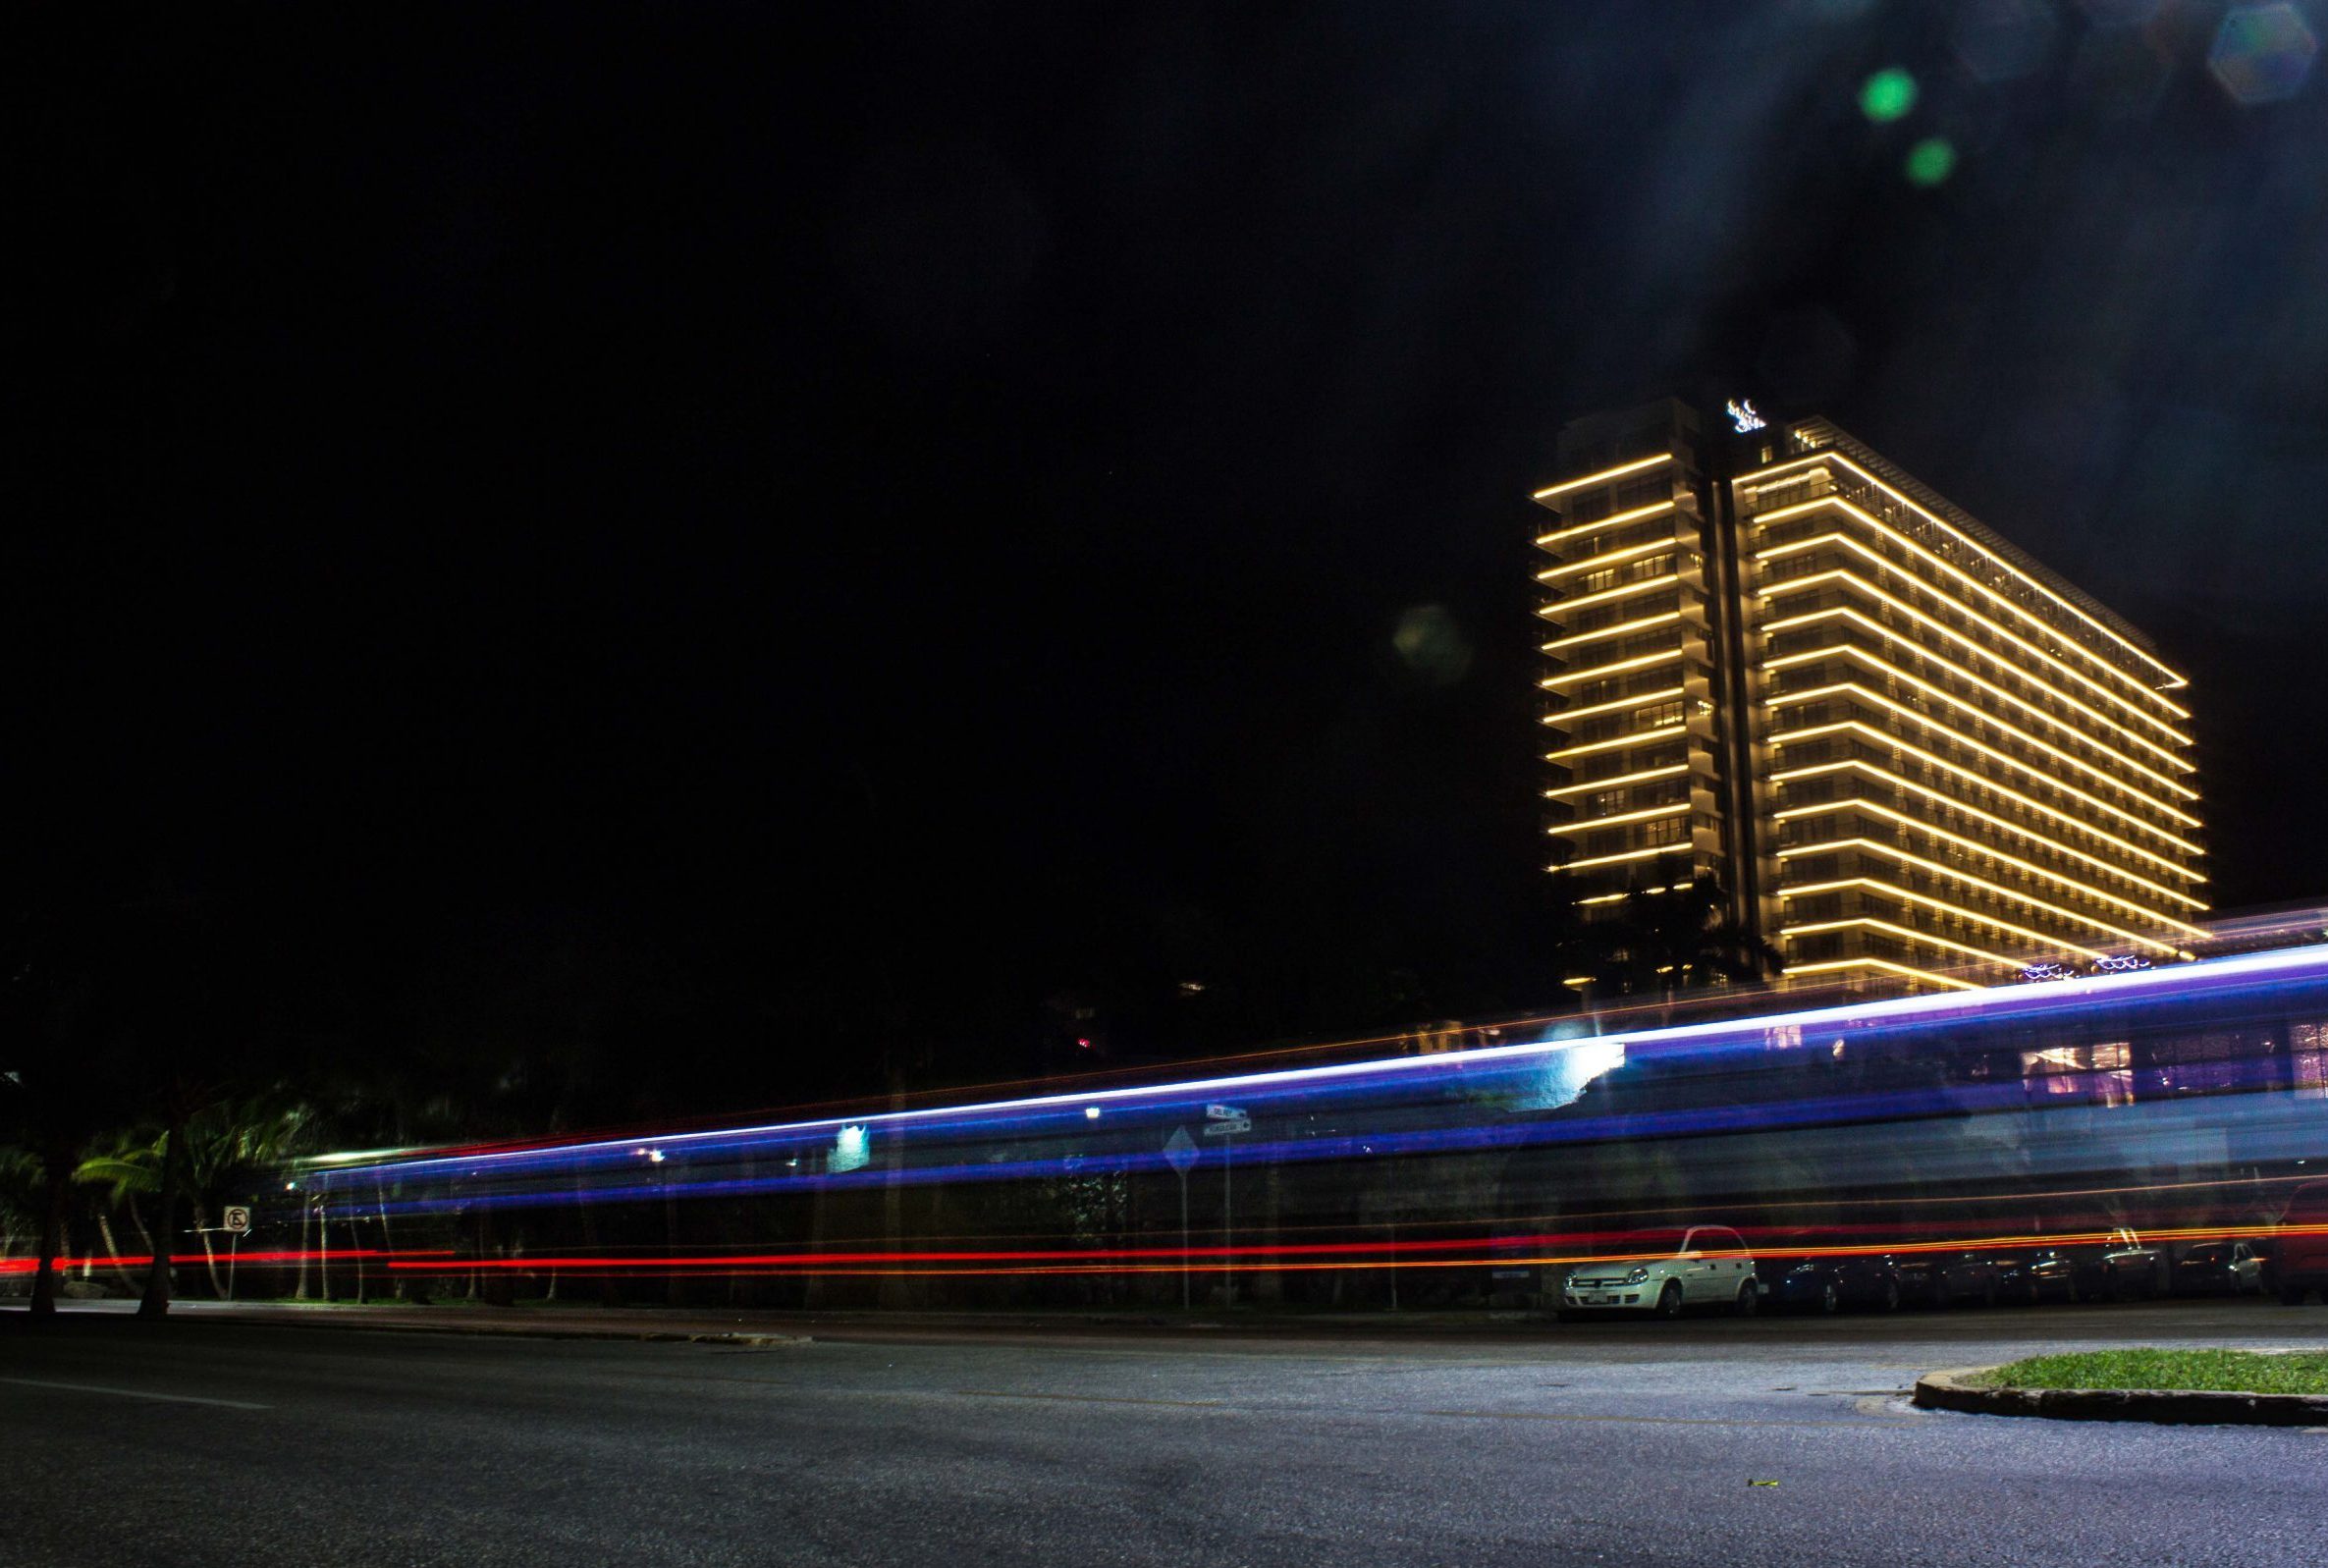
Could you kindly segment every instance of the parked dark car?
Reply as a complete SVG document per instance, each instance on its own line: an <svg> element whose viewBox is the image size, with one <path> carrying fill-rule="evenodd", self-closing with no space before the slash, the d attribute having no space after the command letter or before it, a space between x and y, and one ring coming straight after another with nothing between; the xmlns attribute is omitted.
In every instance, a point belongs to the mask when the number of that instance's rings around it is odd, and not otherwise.
<svg viewBox="0 0 2328 1568"><path fill-rule="evenodd" d="M2120 1227L2100 1256L2101 1292L2113 1297L2133 1295L2152 1298L2164 1294L2170 1283L2171 1269L2161 1250L2145 1244L2135 1230Z"/></svg>
<svg viewBox="0 0 2328 1568"><path fill-rule="evenodd" d="M2102 1278L2097 1258L2058 1248L2043 1248L2025 1253L1998 1254L1991 1258L1997 1274L1998 1299L2033 1305L2049 1300L2073 1303L2098 1295Z"/></svg>
<svg viewBox="0 0 2328 1568"><path fill-rule="evenodd" d="M1757 1266L1765 1299L1770 1309L1833 1313L1848 1307L1895 1310L1902 1302L1900 1283L1889 1259L1872 1256L1766 1260Z"/></svg>
<svg viewBox="0 0 2328 1568"><path fill-rule="evenodd" d="M2280 1221L2281 1231L2270 1243L2274 1292L2285 1305L2301 1305L2311 1290L2320 1290L2328 1301L2328 1182L2310 1182L2297 1188Z"/></svg>
<svg viewBox="0 0 2328 1568"><path fill-rule="evenodd" d="M1998 1271L1992 1258L1976 1251L1898 1254L1889 1259L1905 1301L1942 1307L1975 1300L1993 1305L1998 1295Z"/></svg>
<svg viewBox="0 0 2328 1568"><path fill-rule="evenodd" d="M2173 1264L2172 1290L2179 1295L2236 1295L2260 1294L2263 1288L2261 1261L2248 1241L2210 1241L2191 1247Z"/></svg>

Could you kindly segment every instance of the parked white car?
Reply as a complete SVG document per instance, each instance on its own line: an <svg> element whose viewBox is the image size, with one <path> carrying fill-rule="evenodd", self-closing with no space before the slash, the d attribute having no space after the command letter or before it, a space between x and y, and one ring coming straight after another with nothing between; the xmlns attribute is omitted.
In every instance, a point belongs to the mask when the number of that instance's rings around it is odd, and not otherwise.
<svg viewBox="0 0 2328 1568"><path fill-rule="evenodd" d="M1675 1318L1688 1306L1726 1306L1741 1316L1755 1314L1760 1293L1750 1249L1736 1230L1723 1226L1704 1225L1643 1232L1616 1238L1609 1258L1573 1267L1562 1285L1558 1311L1563 1320L1614 1313L1649 1311Z"/></svg>

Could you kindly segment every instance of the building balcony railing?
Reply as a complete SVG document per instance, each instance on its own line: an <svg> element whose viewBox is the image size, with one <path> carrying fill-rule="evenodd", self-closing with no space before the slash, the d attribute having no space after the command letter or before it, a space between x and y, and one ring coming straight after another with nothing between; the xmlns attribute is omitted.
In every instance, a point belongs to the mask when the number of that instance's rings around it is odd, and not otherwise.
<svg viewBox="0 0 2328 1568"><path fill-rule="evenodd" d="M2197 857L2204 850L2187 836L2196 826L2118 787L2109 780L2069 781L2070 770L2047 767L2048 759L1976 740L1919 703L1886 697L1856 681L1832 687L1824 697L1768 698L1771 742L1784 745L1791 737L1851 725L1888 737L1903 756L1920 754L1939 764L1939 771L1959 780L1971 780L2035 802L2113 838L2133 838L2158 855ZM2112 787L2118 801L2096 791Z"/></svg>

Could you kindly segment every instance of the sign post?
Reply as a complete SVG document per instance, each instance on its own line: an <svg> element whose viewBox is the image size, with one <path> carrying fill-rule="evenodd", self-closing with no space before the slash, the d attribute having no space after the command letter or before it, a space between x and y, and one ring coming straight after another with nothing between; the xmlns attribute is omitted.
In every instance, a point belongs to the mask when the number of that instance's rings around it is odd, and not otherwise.
<svg viewBox="0 0 2328 1568"><path fill-rule="evenodd" d="M230 1235L230 1267L227 1297L229 1302L235 1301L236 1268L239 1257L239 1242L250 1227L250 1210L244 1206L229 1206L223 1210L222 1226Z"/></svg>
<svg viewBox="0 0 2328 1568"><path fill-rule="evenodd" d="M1164 1147L1164 1158L1178 1176L1182 1239L1181 1266L1184 1311L1191 1309L1188 1190L1187 1173L1198 1157L1198 1148L1184 1125L1176 1128Z"/></svg>
<svg viewBox="0 0 2328 1568"><path fill-rule="evenodd" d="M1250 1117L1242 1108L1213 1103L1207 1107L1207 1122L1204 1131L1207 1136L1220 1136L1223 1140L1223 1185L1222 1265L1224 1305L1234 1305L1233 1182L1233 1144L1226 1140L1251 1130Z"/></svg>

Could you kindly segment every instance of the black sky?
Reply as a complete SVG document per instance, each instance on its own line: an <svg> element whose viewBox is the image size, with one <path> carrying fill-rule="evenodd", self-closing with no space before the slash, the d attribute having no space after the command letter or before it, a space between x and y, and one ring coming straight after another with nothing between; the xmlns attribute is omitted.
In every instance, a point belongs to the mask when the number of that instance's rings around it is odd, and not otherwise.
<svg viewBox="0 0 2328 1568"><path fill-rule="evenodd" d="M2204 67L2220 6L1730 5L222 7L95 21L83 7L31 7L8 71L12 228L7 559L20 904L166 877L384 1017L490 1034L464 974L613 1016L650 1049L755 1061L751 1093L785 1093L805 1059L905 1034L945 1052L1007 1055L1060 991L1142 997L1198 977L1228 999L1205 1030L1123 1007L1134 1044L1209 1043L1544 1002L1526 500L1565 417L1665 390L1754 393L1777 412L1826 412L2139 622L2193 675L2223 906L2328 891L2328 848L2309 828L2328 689L2318 664L2328 416L2328 87L2241 108ZM1870 125L1857 88L1888 65L1922 86L1902 123ZM1961 154L1945 185L1911 187L1901 160L1928 135Z"/></svg>

